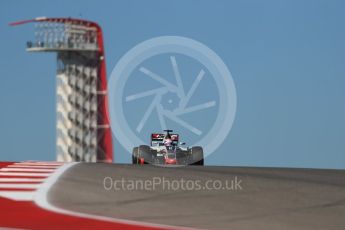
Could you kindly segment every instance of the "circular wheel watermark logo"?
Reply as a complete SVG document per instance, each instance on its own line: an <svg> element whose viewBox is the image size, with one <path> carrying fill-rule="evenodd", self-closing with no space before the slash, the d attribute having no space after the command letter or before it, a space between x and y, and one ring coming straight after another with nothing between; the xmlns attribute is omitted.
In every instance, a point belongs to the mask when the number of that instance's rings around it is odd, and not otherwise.
<svg viewBox="0 0 345 230"><path fill-rule="evenodd" d="M151 133L158 133L165 129L173 129L175 133L180 134L180 140L186 142L188 146L201 146L204 150L204 156L211 154L222 144L231 129L235 117L236 107L236 89L230 71L218 55L204 44L188 38L176 36L163 36L147 40L137 45L126 53L120 60L112 71L108 86L109 108L112 129L116 138L129 153L135 147L141 145L149 145Z"/></svg>

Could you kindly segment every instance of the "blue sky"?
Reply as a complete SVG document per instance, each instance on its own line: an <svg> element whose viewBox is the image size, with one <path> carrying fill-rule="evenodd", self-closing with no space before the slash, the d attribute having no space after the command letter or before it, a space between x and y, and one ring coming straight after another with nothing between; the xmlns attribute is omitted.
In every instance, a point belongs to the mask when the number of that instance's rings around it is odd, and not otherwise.
<svg viewBox="0 0 345 230"><path fill-rule="evenodd" d="M291 0L197 1L191 0L165 1L15 1L0 1L0 31L1 37L0 52L0 160L55 160L55 76L56 62L54 54L31 54L25 52L25 42L33 37L33 30L32 26L8 27L9 22L41 16L56 17L80 17L98 22L103 27L104 33L108 76L123 55L135 45L152 37L171 35L192 38L205 44L219 55L232 73L237 92L237 106L236 117L231 131L222 145L206 159L206 163L212 165L295 167L330 168L345 168L345 105L345 28L345 1ZM117 162L129 162L130 158L122 146L115 140L115 158Z"/></svg>

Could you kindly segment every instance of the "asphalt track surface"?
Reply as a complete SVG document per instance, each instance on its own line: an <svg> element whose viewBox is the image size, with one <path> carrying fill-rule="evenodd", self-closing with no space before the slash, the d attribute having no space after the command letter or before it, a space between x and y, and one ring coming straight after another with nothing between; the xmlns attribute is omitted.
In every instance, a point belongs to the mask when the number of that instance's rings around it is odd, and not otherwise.
<svg viewBox="0 0 345 230"><path fill-rule="evenodd" d="M280 169L276 168L247 168L225 167L197 167L165 168L146 165L135 165L81 163L74 166L64 173L50 191L48 199L55 206L72 211L137 221L177 226L207 229L343 229L345 225L345 170ZM187 190L193 188L192 184L186 185L187 181L204 185L208 183L208 189L202 190L194 184L194 190ZM133 181L142 181L147 184L146 190L137 182L137 190L132 190ZM225 185L228 180L227 188L217 190L220 181ZM237 178L237 186L231 187L231 182ZM148 181L154 181L157 183L154 188ZM213 188L211 181L216 181L217 186ZM182 189L182 177L186 184ZM116 186L110 187L115 184L110 181L117 181Z"/></svg>

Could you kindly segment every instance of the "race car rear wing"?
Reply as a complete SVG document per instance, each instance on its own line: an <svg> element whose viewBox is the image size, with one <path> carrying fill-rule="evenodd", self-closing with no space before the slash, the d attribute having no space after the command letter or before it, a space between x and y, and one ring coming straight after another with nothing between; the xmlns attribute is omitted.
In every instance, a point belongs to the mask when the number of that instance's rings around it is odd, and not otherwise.
<svg viewBox="0 0 345 230"><path fill-rule="evenodd" d="M163 144L163 142L165 134L158 133L155 133L151 134L151 146L162 146ZM178 145L179 137L179 135L177 134L170 134L171 136L171 138L174 144Z"/></svg>

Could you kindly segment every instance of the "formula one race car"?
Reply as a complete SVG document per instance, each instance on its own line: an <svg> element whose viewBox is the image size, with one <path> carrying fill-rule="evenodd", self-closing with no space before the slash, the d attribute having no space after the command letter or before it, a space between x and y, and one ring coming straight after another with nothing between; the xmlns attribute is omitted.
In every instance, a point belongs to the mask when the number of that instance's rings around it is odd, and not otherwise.
<svg viewBox="0 0 345 230"><path fill-rule="evenodd" d="M194 147L190 148L188 147L184 148L181 146L186 144L179 141L179 134L171 134L172 130L163 130L167 133L163 134L157 133L151 134L151 146L143 145L133 148L132 157L132 164L147 164L170 165L204 165L203 149L199 146Z"/></svg>

